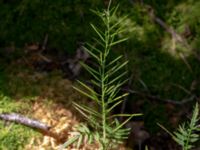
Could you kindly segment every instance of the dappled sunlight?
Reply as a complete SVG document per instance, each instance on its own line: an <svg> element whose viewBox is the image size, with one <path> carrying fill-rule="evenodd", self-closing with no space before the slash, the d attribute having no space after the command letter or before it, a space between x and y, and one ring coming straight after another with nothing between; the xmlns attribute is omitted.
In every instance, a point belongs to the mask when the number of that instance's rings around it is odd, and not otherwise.
<svg viewBox="0 0 200 150"><path fill-rule="evenodd" d="M162 40L161 47L162 45L161 51L165 53L167 53L173 57L174 59L178 59L178 60L183 58L184 57L185 59L190 56L193 55L193 52L191 51L192 50L186 47L182 44L178 42L177 41L177 40L172 37L168 35L165 35Z"/></svg>
<svg viewBox="0 0 200 150"><path fill-rule="evenodd" d="M38 150L47 149L58 150L62 145L65 142L71 137L73 136L73 132L77 132L76 131L74 127L78 125L80 121L70 110L63 106L64 105L54 103L50 104L47 105L45 102L41 102L41 98L38 98L38 100L32 104L32 108L30 113L31 113L33 117L51 126L50 132L53 134L49 135L45 135L40 137L32 137L30 141L25 147L26 150ZM96 149L99 145L83 145L81 149L85 149L92 150ZM76 147L71 146L71 148L66 148L66 150L73 149Z"/></svg>
<svg viewBox="0 0 200 150"><path fill-rule="evenodd" d="M144 35L144 30L141 26L137 25L137 23L133 20L135 19L130 17L132 16L130 16L123 20L123 23L120 24L120 28L124 29L124 32L119 34L119 37L123 38L127 37L132 38L132 37L136 37L139 39L137 40L142 40ZM120 18L116 18L118 19L122 19L124 17L118 17Z"/></svg>
<svg viewBox="0 0 200 150"><path fill-rule="evenodd" d="M181 122L192 116L192 105L200 100L200 16L200 0L173 0L167 1L153 0L130 0L126 1L114 0L109 4L109 0L47 1L39 1L24 0L20 1L10 0L1 0L0 5L0 34L0 139L0 149L5 150L19 149L30 150L61 150L61 146L65 143L63 150L99 150L99 147L113 146L121 138L122 145L117 146L111 150L123 150L127 149L142 150L147 146L149 150L180 150L179 145L164 131L159 127L158 123L173 133ZM122 122L127 118L126 114L136 114L143 113L142 117L132 118L123 124ZM106 11L100 12L109 5ZM132 129L129 134L128 128ZM94 10L97 16L92 13Z"/></svg>
<svg viewBox="0 0 200 150"><path fill-rule="evenodd" d="M8 72L11 68L17 68L10 73L7 79L7 85L6 89L10 89L8 95L13 98L11 100L12 103L6 106L11 106L15 108L19 102L23 109L17 109L17 113L18 112L42 122L51 127L50 132L51 134L44 133L40 136L31 137L28 143L25 147L25 149L30 150L37 150L50 149L55 150L59 149L61 145L65 143L69 138L73 136L74 132L76 132L75 126L81 123L83 119L77 112L72 105L72 102L85 103L92 106L93 108L93 104L75 90L73 89L73 85L77 85L71 81L63 78L63 74L59 71L55 71L49 74L42 72L33 71L31 68L22 62L16 62L9 66L7 69ZM97 149L98 145L93 145L83 144L82 149L92 150ZM71 146L70 150L76 147ZM5 107L3 110L8 112ZM21 65L21 67L17 66Z"/></svg>
<svg viewBox="0 0 200 150"><path fill-rule="evenodd" d="M198 33L200 32L199 27L200 9L199 11L200 3L200 2L196 1L194 5L194 3L187 2L183 2L179 4L173 9L171 13L168 14L168 17L167 24L172 26L168 26L169 30L171 30L171 34L165 34L165 35L162 39L162 50L168 53L173 57L176 59L182 59L182 56L186 58L190 56L196 57L199 45L199 37Z"/></svg>

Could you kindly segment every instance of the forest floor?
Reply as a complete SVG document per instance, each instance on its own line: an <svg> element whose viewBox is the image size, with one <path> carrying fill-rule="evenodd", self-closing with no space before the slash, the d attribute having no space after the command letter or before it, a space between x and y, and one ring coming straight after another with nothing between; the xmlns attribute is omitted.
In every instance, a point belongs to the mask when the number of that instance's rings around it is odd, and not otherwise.
<svg viewBox="0 0 200 150"><path fill-rule="evenodd" d="M65 77L63 73L59 70L54 68L51 72L42 71L38 71L33 64L37 63L38 61L32 53L29 57L13 60L7 64L3 62L5 65L0 74L1 90L2 91L0 99L3 99L0 103L0 113L17 113L30 118L35 119L51 127L48 133L34 130L29 127L25 127L22 125L14 123L7 124L5 125L4 121L0 121L0 133L5 133L0 135L0 149L5 149L12 150L10 149L41 150L56 150L60 149L63 144L74 135L76 130L75 126L85 121L83 119L72 106L72 102L85 103L92 106L93 104L86 98L73 89L73 86L78 86L75 81L70 80ZM83 143L79 149L82 150L93 150L98 149L98 144L89 145ZM77 149L75 145L70 146L72 147L65 148L66 150ZM16 130L11 135L9 130ZM125 148L119 148L123 150Z"/></svg>
<svg viewBox="0 0 200 150"><path fill-rule="evenodd" d="M0 44L2 46L11 45L7 47L0 47L0 115L6 113L16 113L39 121L51 127L49 132L42 132L17 123L0 120L0 150L58 150L62 144L66 142L76 131L75 126L85 121L83 117L73 107L72 102L83 103L94 107L93 103L75 90L74 91L73 86L78 86L76 79L82 79L87 82L90 77L83 71L80 72L79 60L89 60L85 62L94 65L94 63L87 54L75 52L81 47L84 42L91 38L91 31L88 22L99 23L91 13L88 8L103 7L97 3L85 0L76 2L72 1L66 2L60 8L62 2L55 3L50 1L43 4L39 2L34 3L29 6L29 2L22 4L15 1L2 1L2 24L0 28L2 34ZM122 149L145 150L146 144L149 150L180 150L181 148L173 140L170 135L158 126L158 122L171 132L176 131L179 125L185 121L191 119L193 106L196 102L200 102L200 76L199 62L200 58L199 53L199 32L199 11L200 1L177 1L151 1L147 2L130 0L128 1L120 1L121 5L119 11L119 15L128 15L127 20L122 23L127 32L121 37L131 37L128 41L112 50L112 54L114 58L119 54L125 55L124 59L129 61L126 69L128 73L126 78L131 82L123 86L121 92L129 92L124 110L116 110L116 113L142 113L143 117L133 118L126 126L131 127L131 133L126 143L126 148L122 146ZM92 150L97 149L98 144L88 145L84 143L79 149ZM58 8L58 11L52 11L52 8ZM64 20L63 22L55 22L55 20ZM69 150L78 148L72 146ZM24 48L14 47L18 45ZM19 11L22 7L23 11ZM73 55L69 52L77 54ZM46 5L45 10L43 5ZM16 6L17 9L12 9ZM200 141L198 144L200 148Z"/></svg>
<svg viewBox="0 0 200 150"><path fill-rule="evenodd" d="M75 80L70 80L65 76L71 76L64 73L59 69L54 66L56 65L49 64L44 67L51 68L51 71L47 70L44 68L40 69L41 66L36 64L40 64L34 54L34 53L26 57L21 57L11 61L3 62L5 68L1 70L0 80L2 95L1 93L0 112L15 112L42 122L51 127L50 129L50 133L42 133L27 127L14 123L8 124L3 121L0 122L0 133L5 133L0 135L0 149L5 149L9 150L13 149L38 150L57 150L71 137L75 131L75 126L83 122L83 119L72 106L72 102L86 103L92 107L95 106L86 98L73 89L73 86L78 86ZM149 150L179 150L180 148L175 143L165 132L158 132L156 136L155 135L151 136L147 130L143 132L144 125L143 121L137 121L134 123L130 122L131 127L133 127L133 133L128 140L128 146L136 150L140 150L138 145L142 142L142 149L144 149L145 145L148 145ZM98 144L91 145L83 144L79 150L93 150L98 149ZM145 141L140 141L143 137L144 133L148 135ZM70 148L66 148L66 150L73 150L77 149L75 145ZM117 148L122 150L131 149L123 147ZM8 132L11 130L15 132Z"/></svg>

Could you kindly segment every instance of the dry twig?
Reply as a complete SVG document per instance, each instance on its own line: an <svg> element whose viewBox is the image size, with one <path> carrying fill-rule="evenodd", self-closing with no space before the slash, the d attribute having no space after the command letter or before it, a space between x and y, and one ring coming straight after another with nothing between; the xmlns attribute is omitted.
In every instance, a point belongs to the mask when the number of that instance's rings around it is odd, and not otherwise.
<svg viewBox="0 0 200 150"><path fill-rule="evenodd" d="M181 105L185 104L194 100L198 100L198 98L195 94L191 94L189 98L186 98L180 101L175 100L171 99L163 99L159 96L157 96L149 94L144 93L137 91L136 91L129 89L123 89L124 91L134 94L136 94L143 97L148 98L152 100L157 100L161 102L171 103L177 105Z"/></svg>
<svg viewBox="0 0 200 150"><path fill-rule="evenodd" d="M49 131L49 130L51 127L39 121L32 119L29 118L19 114L15 113L4 113L0 114L0 119L7 121L15 122L21 124L22 124L29 127L37 129L44 131Z"/></svg>

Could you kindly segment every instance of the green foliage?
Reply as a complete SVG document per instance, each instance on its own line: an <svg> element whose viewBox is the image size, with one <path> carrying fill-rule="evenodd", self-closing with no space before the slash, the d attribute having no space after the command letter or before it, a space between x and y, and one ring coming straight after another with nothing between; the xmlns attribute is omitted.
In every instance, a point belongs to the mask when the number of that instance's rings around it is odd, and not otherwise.
<svg viewBox="0 0 200 150"><path fill-rule="evenodd" d="M195 133L200 130L199 123L198 125L199 117L199 108L198 103L196 103L190 123L183 123L183 124L179 126L178 131L174 132L173 139L180 145L181 145L183 150L189 150L193 148L194 143L200 139L199 137L200 137L198 133Z"/></svg>
<svg viewBox="0 0 200 150"><path fill-rule="evenodd" d="M49 34L48 46L59 49L63 50L67 50L69 52L73 52L75 49L76 41L82 40L90 34L90 30L87 25L87 21L92 19L93 16L90 15L88 7L98 7L102 5L102 1L93 0L89 0L83 1L79 0L75 1L71 0L65 1L67 0L52 1L54 0L42 1L38 0L34 1L28 0L17 0L13 1L5 2L0 0L0 6L1 10L0 15L0 23L1 21L0 30L1 35L0 38L0 46L6 46L10 44L13 44L17 46L24 46L25 43L42 43L46 34ZM73 29L76 28L76 30Z"/></svg>
<svg viewBox="0 0 200 150"><path fill-rule="evenodd" d="M140 5L135 0L134 6L130 5L129 1L120 1L118 0L114 3L121 3L122 9L117 12L123 15L121 16L129 14L128 16L123 22L122 26L126 27L126 31L120 34L121 39L129 34L130 39L124 43L123 48L119 47L118 53L122 53L122 50L127 50L127 54L130 58L129 69L134 68L135 78L135 83L134 87L139 90L143 90L138 81L142 79L149 88L151 93L155 93L164 98L174 99L178 100L179 99L187 98L187 94L182 90L171 84L175 84L183 86L185 89L189 89L192 81L198 78L200 72L198 68L198 63L191 55L191 51L189 51L179 44L176 45L177 50L189 55L187 60L193 69L193 72L189 72L188 68L183 61L177 58L177 53L172 54L170 51L172 44L171 36L163 28L151 21L148 15L148 11L145 9L145 5ZM93 21L98 24L98 20L89 12L89 8L99 8L103 6L102 1L98 0L78 0L74 1L70 0L67 1L63 0L56 1L51 0L43 2L38 0L34 1L26 0L16 0L12 1L0 1L0 23L0 46L6 46L14 43L15 46L23 46L27 43L43 42L46 33L49 35L48 46L53 47L71 52L75 50L76 41L85 41L89 39L92 34L92 32L87 23ZM187 39L189 44L197 51L200 43L199 37L200 33L199 26L199 2L191 0L176 0L172 1L146 0L143 4L149 4L154 8L155 14L170 26L172 26L179 34L183 35L189 26L191 33ZM197 88L199 93L200 88Z"/></svg>
<svg viewBox="0 0 200 150"><path fill-rule="evenodd" d="M145 95L152 95L160 98L160 102L163 100L170 99L176 101L181 101L185 99L192 99L192 94L199 95L200 90L200 86L196 86L199 81L199 76L200 72L199 65L199 61L193 56L192 52L196 50L199 56L199 26L199 16L200 12L199 5L199 1L187 0L173 0L168 1L150 0L146 0L142 6L135 0L133 6L124 2L123 9L121 14L127 14L129 11L128 21L125 21L127 29L131 28L137 30L129 30L130 32L122 36L130 35L129 40L123 43L119 48L120 52L116 51L115 53L122 53L125 51L129 61L128 66L133 75L133 82L131 87L136 91L142 92ZM142 108L145 119L145 124L149 131L155 133L157 128L155 124L158 120L164 124L169 123L165 117L167 117L166 108L162 108L160 104L156 108L153 103L148 103L149 99L136 94L130 98L130 104L140 100L147 102L147 108ZM146 4L150 5L154 10L156 16L158 17L170 27L173 27L177 33L184 37L193 50L187 49L179 43L175 44L175 48L172 52L173 40L171 35L161 26L150 19L148 9L145 9ZM189 70L182 58L180 58L180 52L184 55L186 60L192 68L192 71ZM154 113L149 113L152 109ZM165 115L160 115L161 113Z"/></svg>
<svg viewBox="0 0 200 150"><path fill-rule="evenodd" d="M6 124L2 122L0 122L0 149L5 150L23 150L24 148L24 147L30 139L31 137L36 136L36 133L32 130L29 129L31 128L24 127L20 125L12 124Z"/></svg>
<svg viewBox="0 0 200 150"><path fill-rule="evenodd" d="M186 38L188 42L195 50L198 49L200 42L199 35L200 31L199 26L200 21L199 20L200 16L200 12L199 8L200 6L200 2L198 1L192 1L188 0L190 1L183 2L175 6L174 10L172 12L169 16L167 22L171 25L176 29L176 31L184 36L186 36Z"/></svg>
<svg viewBox="0 0 200 150"><path fill-rule="evenodd" d="M194 147L194 143L198 141L200 138L199 134L196 132L200 131L200 127L198 123L199 119L199 107L197 102L196 104L193 111L192 117L190 121L190 122L183 123L183 124L179 126L178 130L173 133L173 134L168 131L167 129L160 125L159 126L164 129L167 133L169 133L176 142L177 142L180 146L181 144L182 150L189 150L193 148Z"/></svg>
<svg viewBox="0 0 200 150"><path fill-rule="evenodd" d="M17 111L19 108L19 107L16 103L12 102L12 101L9 97L5 96L1 93L0 94L0 113L7 112Z"/></svg>
<svg viewBox="0 0 200 150"><path fill-rule="evenodd" d="M96 141L100 141L101 139L101 135L100 137L99 132L95 131L97 132L92 132L86 125L82 124L79 125L75 127L78 130L75 132L73 132L73 137L71 138L61 146L60 150L61 148L61 150L68 146L72 144L76 144L77 149L81 148L80 147L83 143L86 144L91 144L95 142Z"/></svg>
<svg viewBox="0 0 200 150"><path fill-rule="evenodd" d="M128 10L129 14L128 18L129 22L125 21L127 29L137 29L129 32L128 35L131 35L129 40L125 42L123 47L126 51L129 62L129 69L133 71L134 77L134 83L133 87L139 91L143 91L151 93L159 96L163 99L170 99L179 100L186 99L191 96L179 87L182 87L190 91L191 83L198 78L200 71L198 67L199 62L194 57L191 53L192 51L186 48L180 44L175 44L175 49L172 53L172 43L173 41L171 35L163 28L159 24L152 22L148 15L149 13L147 9L145 9L146 4L152 6L157 17L161 18L169 27L173 27L177 33L184 37L188 27L190 32L187 36L186 39L190 45L194 50L198 51L199 31L198 25L199 19L199 6L199 2L190 0L184 1L170 1L148 0L144 2L144 5L141 5L135 2L131 10L131 5L127 6L127 3L124 7L124 9ZM191 66L192 73L178 54L181 53L186 56L185 60L186 59ZM147 85L148 91L140 84L141 79ZM199 86L194 88L199 92L200 90ZM127 14L127 11L124 10L123 14Z"/></svg>
<svg viewBox="0 0 200 150"><path fill-rule="evenodd" d="M78 137L74 137L71 141L77 140L78 148L83 138L89 141L93 140L100 144L100 149L111 149L115 145L122 142L122 141L127 138L130 130L123 127L133 116L137 116L142 114L118 114L112 115L113 109L122 103L124 97L127 96L127 93L119 95L120 87L128 80L124 79L126 71L117 76L118 72L121 70L127 65L127 61L120 63L122 56L118 56L112 60L108 60L108 57L113 46L126 40L126 37L121 39L116 37L118 34L123 32L125 28L121 28L120 25L126 17L121 17L123 18L117 20L115 19L118 11L118 6L111 9L110 7L111 1L110 2L107 9L102 12L98 11L93 11L101 20L103 23L102 29L92 24L91 25L96 34L98 38L94 38L94 40L98 46L95 46L88 43L85 49L93 58L97 64L97 68L91 67L86 64L82 63L82 65L90 74L93 78L91 81L95 88L90 87L83 82L82 81L78 81L81 87L81 88L73 87L78 91L92 100L97 104L97 109L89 107L85 105L81 105L77 103L74 103L75 108L85 117L88 122L88 125L93 129L92 131L84 125L84 130L80 130ZM120 123L117 118L121 116L128 118L124 122ZM66 146L72 143L71 142L67 142ZM93 90L96 88L98 90Z"/></svg>
<svg viewBox="0 0 200 150"><path fill-rule="evenodd" d="M200 82L199 77L200 72L199 65L199 61L193 56L191 52L196 51L199 55L200 39L200 30L199 26L200 8L200 2L193 0L171 0L167 1L153 0L145 0L144 5L140 5L138 1L131 0L124 1L117 0L113 3L120 3L123 7L117 12L121 16L115 16L114 20L119 19L124 16L128 15L120 25L124 28L127 28L125 32L119 34L119 38L125 38L128 34L129 40L115 47L116 51L112 51L111 58L126 51L127 55L129 69L134 75L134 81L132 86L135 90L158 96L162 99L168 99L177 100L190 99L192 95L198 96L200 91L200 86L196 86ZM14 0L0 0L0 47L11 45L18 46L23 46L27 43L43 42L46 33L49 35L48 46L71 52L75 50L76 41L88 41L92 35L92 31L87 24L92 21L99 25L99 21L89 12L89 8L102 8L103 1L97 0L62 0L56 1L50 0L46 1ZM41 91L37 83L33 82L29 83L25 80L16 79L14 74L12 85L7 85L4 79L0 78L0 83L4 84L5 88L0 87L6 94L14 95L20 93L24 95L35 95ZM156 15L164 21L169 26L173 27L177 33L184 37L193 50L189 50L180 44L176 44L172 52L172 38L170 34L165 31L162 27L151 20L148 15L149 11L145 9L146 4L152 6ZM165 114L164 108L152 106L149 102L147 109L143 109L145 116L147 128L152 131L155 131L155 124L158 118L165 121L164 117L160 113ZM186 59L192 68L192 73L178 55L180 52L186 55ZM0 71L9 65L1 62ZM141 98L134 95L133 101ZM0 55L5 52L0 49ZM148 113L153 109L155 113ZM140 81L146 85L144 87ZM11 70L6 73L9 75ZM142 100L147 98L142 97ZM11 55L8 57L12 59ZM187 91L191 92L189 95ZM131 1L134 3L131 5Z"/></svg>

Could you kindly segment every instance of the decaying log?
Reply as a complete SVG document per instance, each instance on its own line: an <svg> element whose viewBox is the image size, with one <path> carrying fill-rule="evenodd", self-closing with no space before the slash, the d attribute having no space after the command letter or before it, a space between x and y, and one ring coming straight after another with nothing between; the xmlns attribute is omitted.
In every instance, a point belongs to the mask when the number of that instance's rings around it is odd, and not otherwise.
<svg viewBox="0 0 200 150"><path fill-rule="evenodd" d="M51 127L37 120L33 119L31 119L22 115L15 113L3 113L1 114L0 115L0 119L7 121L15 122L29 127L43 131L49 131L49 130Z"/></svg>

